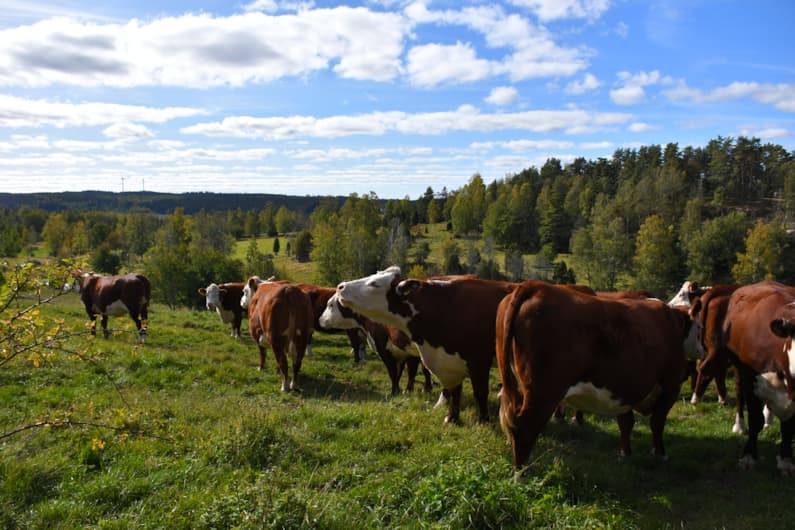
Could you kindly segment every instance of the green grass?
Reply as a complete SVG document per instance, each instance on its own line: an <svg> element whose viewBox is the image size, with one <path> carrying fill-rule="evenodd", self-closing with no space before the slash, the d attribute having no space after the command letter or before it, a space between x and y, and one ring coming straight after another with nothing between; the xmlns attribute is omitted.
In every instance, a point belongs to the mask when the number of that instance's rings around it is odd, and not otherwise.
<svg viewBox="0 0 795 530"><path fill-rule="evenodd" d="M302 394L281 394L271 355L265 372L256 371L258 356L251 338L232 339L215 313L153 307L147 344L136 345L133 323L112 318L113 338L78 339L70 346L98 357L94 364L63 355L51 365L35 368L19 359L0 369L0 434L46 419L71 419L73 426L32 428L0 440L0 528L551 528L783 528L790 524L791 486L775 471L775 444L780 436L777 425L763 432L760 443L761 464L750 473L739 470L736 464L744 438L730 433L734 410L719 407L712 392L696 408L688 404L686 390L672 412L664 439L671 460L663 463L652 457L648 420L640 416L633 438L634 456L619 460L616 421L589 415L583 428L550 422L533 454L529 477L524 483L513 483L510 450L497 424L497 392L489 395L493 423L479 426L469 385L464 386L463 426L444 426L444 411L432 409L436 396L404 395L388 399L390 383L383 364L372 355L364 365L354 365L345 336L316 335L314 356L305 360L301 378ZM86 320L76 297L63 297L44 310L79 330ZM497 387L496 370L492 373L492 389Z"/></svg>

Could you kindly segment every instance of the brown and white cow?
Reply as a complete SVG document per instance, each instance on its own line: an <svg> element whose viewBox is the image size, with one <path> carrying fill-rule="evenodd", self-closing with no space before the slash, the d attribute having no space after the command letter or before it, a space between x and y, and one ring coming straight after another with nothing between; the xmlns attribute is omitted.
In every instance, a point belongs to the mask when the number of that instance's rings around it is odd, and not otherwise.
<svg viewBox="0 0 795 530"><path fill-rule="evenodd" d="M407 374L407 380L406 392L412 392L420 363L419 352L408 336L397 328L380 324L349 309L340 305L336 294L328 300L326 308L319 318L319 323L322 327L342 329L361 329L366 335L371 348L379 355L387 369L392 384L391 395L396 395L400 393L399 382L405 367ZM423 389L426 393L430 393L432 389L431 374L423 364L422 369L425 380Z"/></svg>
<svg viewBox="0 0 795 530"><path fill-rule="evenodd" d="M522 284L501 302L496 320L497 341L496 346L497 360L503 385L500 412L501 425L512 445L514 469L519 477L539 436L562 398L581 410L617 417L621 436L621 454L631 455L630 436L634 421L634 410L650 415L655 455L665 457L662 435L668 412L676 401L686 368L684 342L694 340L691 322L686 312L670 308L659 300L637 299L607 300L570 289L537 281L529 281Z"/></svg>
<svg viewBox="0 0 795 530"><path fill-rule="evenodd" d="M240 303L245 282L229 282L218 284L212 283L205 288L198 288L198 293L206 298L206 306L208 310L217 312L223 322L231 325L231 336L237 338L240 336L240 330L244 311Z"/></svg>
<svg viewBox="0 0 795 530"><path fill-rule="evenodd" d="M723 324L724 340L730 359L737 367L741 390L748 414L748 436L740 462L741 467L752 468L758 457L757 438L763 426L763 403L767 405L774 415L779 418L781 426L781 440L777 457L778 469L785 474L795 474L795 465L792 460L792 441L795 430L795 387L795 351L792 340L794 330L792 323L795 319L795 288L770 280L738 288L731 294Z"/></svg>
<svg viewBox="0 0 795 530"><path fill-rule="evenodd" d="M96 335L96 316L101 314L101 323L104 337L108 338L110 334L107 328L108 316L119 316L127 314L132 318L138 331L138 342L145 342L148 325L148 307L151 297L151 289L149 280L142 274L134 273L118 276L104 276L77 270L74 275L74 283L65 285L65 290L70 290L79 293L87 313L90 319L92 335Z"/></svg>
<svg viewBox="0 0 795 530"><path fill-rule="evenodd" d="M516 287L515 283L478 279L470 277L422 280L401 278L400 268L394 266L371 276L339 284L337 292L341 304L379 323L397 328L407 334L418 347L422 362L449 392L447 422L459 422L462 381L468 377L471 381L475 400L478 406L480 423L488 421L488 394L489 372L494 359L495 328L494 321L499 302Z"/></svg>
<svg viewBox="0 0 795 530"><path fill-rule="evenodd" d="M270 346L273 351L281 378L281 391L298 390L298 376L307 345L311 341L314 316L310 297L296 285L284 282L263 282L253 276L245 284L240 306L248 308L249 332L259 349L260 359L259 369L263 371L265 364L266 346ZM292 379L289 378L288 353L292 360Z"/></svg>

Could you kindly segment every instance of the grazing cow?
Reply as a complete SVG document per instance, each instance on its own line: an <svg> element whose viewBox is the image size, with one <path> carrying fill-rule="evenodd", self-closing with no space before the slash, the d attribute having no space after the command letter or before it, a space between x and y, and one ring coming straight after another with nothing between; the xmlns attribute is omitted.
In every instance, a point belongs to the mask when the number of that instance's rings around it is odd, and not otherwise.
<svg viewBox="0 0 795 530"><path fill-rule="evenodd" d="M406 333L417 346L423 363L449 392L447 422L459 422L462 381L470 377L475 399L479 409L479 422L488 422L488 393L489 371L493 362L495 334L494 321L499 302L516 287L514 283L479 279L468 277L429 280L403 279L399 268L394 266L368 277L341 283L337 288L340 304L384 325L393 326Z"/></svg>
<svg viewBox="0 0 795 530"><path fill-rule="evenodd" d="M665 457L662 435L668 412L677 399L686 366L684 343L696 337L687 312L672 309L659 300L633 299L608 300L544 282L529 281L522 284L501 302L496 319L496 353L502 384L500 415L501 425L512 445L514 467L518 479L540 434L559 402L564 398L579 409L617 417L621 435L620 449L623 455L631 455L630 436L634 421L634 410L650 415L655 455Z"/></svg>
<svg viewBox="0 0 795 530"><path fill-rule="evenodd" d="M283 282L263 282L253 276L246 282L241 299L241 306L248 308L250 335L259 348L260 360L259 370L263 370L265 365L266 344L270 346L273 351L281 377L281 391L298 390L298 376L307 345L312 337L314 316L310 297L294 284ZM288 351L293 363L292 378L288 383Z"/></svg>
<svg viewBox="0 0 795 530"><path fill-rule="evenodd" d="M198 293L206 298L206 306L208 310L217 312L223 322L231 325L231 336L237 338L240 336L240 331L243 315L243 309L240 302L245 284L244 282L232 282L218 284L212 283L205 288L198 288Z"/></svg>
<svg viewBox="0 0 795 530"><path fill-rule="evenodd" d="M323 327L345 329L359 329L363 330L372 349L376 351L386 366L392 384L391 395L396 395L400 393L399 382L405 366L407 372L407 380L406 392L413 392L417 371L420 364L419 352L406 334L394 327L382 325L347 308L340 305L338 298L335 294L329 299L325 311L320 315L319 324ZM427 368L423 364L422 368L425 379L424 391L429 394L432 389L431 376Z"/></svg>
<svg viewBox="0 0 795 530"><path fill-rule="evenodd" d="M744 468L752 468L758 457L757 438L763 426L763 404L767 404L773 414L779 418L781 426L781 440L777 457L777 467L784 474L795 474L795 465L792 460L792 441L795 430L795 385L795 351L792 340L795 315L795 288L770 280L738 288L731 294L723 323L724 341L731 361L737 367L741 391L748 414L748 436L739 465Z"/></svg>
<svg viewBox="0 0 795 530"><path fill-rule="evenodd" d="M101 323L104 337L108 338L110 334L107 328L108 316L120 316L128 313L135 323L138 331L138 342L144 342L146 338L148 318L148 307L151 296L151 290L149 280L142 274L132 273L120 276L103 276L78 270L74 275L74 283L65 285L65 290L71 290L80 294L83 304L91 322L91 334L96 336L96 315L101 315Z"/></svg>

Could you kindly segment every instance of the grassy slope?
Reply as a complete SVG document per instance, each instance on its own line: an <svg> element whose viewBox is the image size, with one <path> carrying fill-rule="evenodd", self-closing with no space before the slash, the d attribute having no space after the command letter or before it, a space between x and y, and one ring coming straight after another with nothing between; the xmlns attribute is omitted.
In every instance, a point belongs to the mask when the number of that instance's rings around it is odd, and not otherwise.
<svg viewBox="0 0 795 530"><path fill-rule="evenodd" d="M590 416L582 429L551 422L538 444L528 482L512 483L510 451L496 423L478 426L470 388L466 385L462 427L442 426L443 411L432 409L435 396L407 395L387 400L389 384L385 368L373 355L364 366L353 364L343 336L317 335L315 356L304 361L301 395L279 393L272 356L265 373L256 371L257 351L250 339L233 340L214 313L153 307L148 344L136 346L131 323L119 318L110 322L119 333L111 339L74 339L73 348L101 355L96 365L63 356L52 365L37 369L19 360L0 368L0 433L49 417L120 427L122 432L95 426L30 429L0 441L0 527L204 528L253 527L381 528L546 527L573 528L644 528L787 527L791 487L775 471L774 445L779 427L763 432L760 451L764 458L757 471L741 472L735 464L743 439L730 433L733 411L717 407L713 394L695 408L682 399L675 407L665 434L670 461L661 463L650 456L650 436L646 419L640 416L633 439L635 454L628 460L617 459L618 433L613 419ZM79 329L86 322L76 296L62 297L44 312L65 317L67 324ZM494 391L489 398L495 420L498 402ZM141 429L149 435L127 434ZM120 397L105 370L120 389Z"/></svg>

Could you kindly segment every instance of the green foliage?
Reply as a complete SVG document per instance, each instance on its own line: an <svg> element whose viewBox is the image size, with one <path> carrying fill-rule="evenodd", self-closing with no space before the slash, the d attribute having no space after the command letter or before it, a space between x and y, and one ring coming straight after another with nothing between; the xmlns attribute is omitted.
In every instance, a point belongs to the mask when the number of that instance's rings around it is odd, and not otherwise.
<svg viewBox="0 0 795 530"><path fill-rule="evenodd" d="M632 282L632 288L648 290L659 297L666 297L677 289L681 282L683 265L681 257L677 251L676 236L673 226L667 225L662 217L657 215L652 215L645 220L638 233L635 244L636 252L633 258L634 272Z"/></svg>
<svg viewBox="0 0 795 530"><path fill-rule="evenodd" d="M0 232L0 256L4 256L8 257L15 256L22 250L22 239L18 230L13 226L7 225Z"/></svg>
<svg viewBox="0 0 795 530"><path fill-rule="evenodd" d="M737 255L742 249L748 224L747 218L743 213L733 212L723 216L705 221L699 231L693 235L688 244L688 251L687 264L690 269L690 278L705 284L732 283L731 271Z"/></svg>
<svg viewBox="0 0 795 530"><path fill-rule="evenodd" d="M303 230L296 235L293 246L293 252L296 260L300 262L308 261L309 260L312 247L312 235L310 231L306 230Z"/></svg>
<svg viewBox="0 0 795 530"><path fill-rule="evenodd" d="M91 255L90 262L93 271L114 275L118 273L121 267L121 258L118 252L114 252L108 244L101 244Z"/></svg>
<svg viewBox="0 0 795 530"><path fill-rule="evenodd" d="M471 177L469 182L456 194L451 210L450 216L454 230L457 234L462 235L481 230L487 207L485 192L485 187L482 178L478 173Z"/></svg>
<svg viewBox="0 0 795 530"><path fill-rule="evenodd" d="M732 268L732 274L734 281L740 284L750 284L766 279L777 279L781 277L784 271L784 255L787 242L786 231L784 224L777 220L767 223L762 220L758 220L748 232L745 241L745 252L737 254L737 261Z"/></svg>

